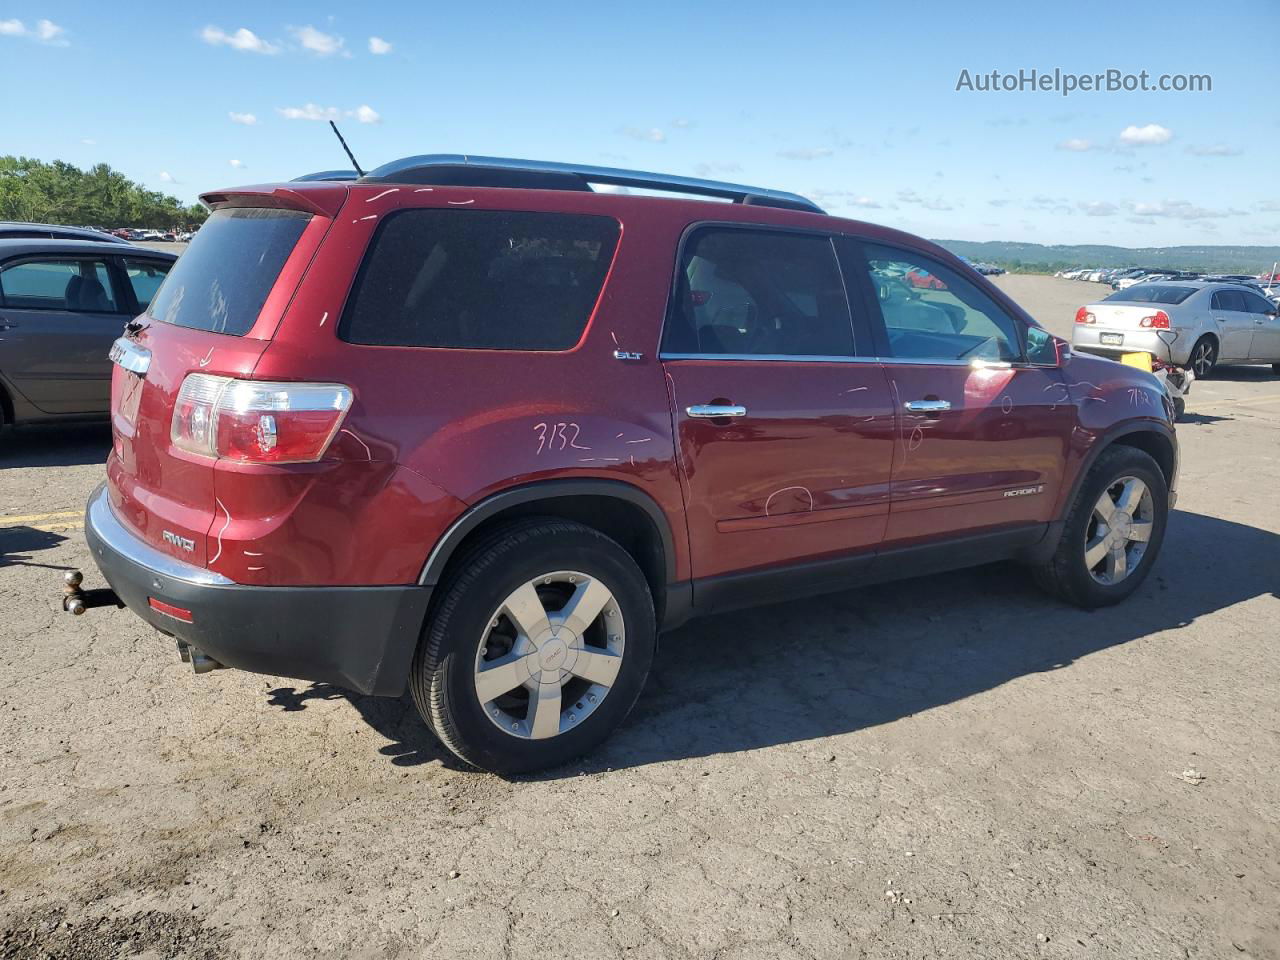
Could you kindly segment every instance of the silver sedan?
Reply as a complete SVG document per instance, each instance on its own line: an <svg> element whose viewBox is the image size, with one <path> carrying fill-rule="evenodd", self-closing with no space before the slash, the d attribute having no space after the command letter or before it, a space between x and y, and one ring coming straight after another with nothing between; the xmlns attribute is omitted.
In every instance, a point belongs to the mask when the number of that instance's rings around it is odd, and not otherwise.
<svg viewBox="0 0 1280 960"><path fill-rule="evenodd" d="M1072 337L1073 347L1082 352L1111 356L1144 351L1176 365L1192 367L1197 378L1204 378L1219 364L1268 363L1280 374L1280 322L1277 305L1251 287L1236 283L1173 280L1137 284L1078 310Z"/></svg>

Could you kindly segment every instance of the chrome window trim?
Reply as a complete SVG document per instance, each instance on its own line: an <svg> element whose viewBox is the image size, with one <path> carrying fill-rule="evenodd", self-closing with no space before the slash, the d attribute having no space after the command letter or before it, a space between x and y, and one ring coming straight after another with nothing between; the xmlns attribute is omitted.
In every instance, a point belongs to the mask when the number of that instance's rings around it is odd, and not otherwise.
<svg viewBox="0 0 1280 960"><path fill-rule="evenodd" d="M676 353L661 353L659 360L703 360L788 362L837 363L872 363L886 365L900 364L971 367L977 369L1017 369L1031 365L1018 362L933 358L918 358L863 356L856 357L811 355Z"/></svg>
<svg viewBox="0 0 1280 960"><path fill-rule="evenodd" d="M107 548L152 573L183 582L202 585L234 585L233 581L213 571L180 561L147 544L130 531L117 519L111 506L105 484L101 484L90 499L86 511L86 524Z"/></svg>

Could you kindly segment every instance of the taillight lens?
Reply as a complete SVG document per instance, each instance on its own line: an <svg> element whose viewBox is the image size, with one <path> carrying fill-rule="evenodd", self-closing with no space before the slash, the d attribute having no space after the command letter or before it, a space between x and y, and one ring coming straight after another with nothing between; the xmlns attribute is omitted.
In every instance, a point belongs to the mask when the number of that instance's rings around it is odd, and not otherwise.
<svg viewBox="0 0 1280 960"><path fill-rule="evenodd" d="M1095 323L1095 317L1093 313L1089 312L1086 307L1080 307L1075 316L1075 324L1091 324Z"/></svg>
<svg viewBox="0 0 1280 960"><path fill-rule="evenodd" d="M184 380L175 405L170 435L175 447L197 455L251 463L296 463L317 461L324 455L351 405L351 388L338 384L251 381L205 374L191 374Z"/></svg>
<svg viewBox="0 0 1280 960"><path fill-rule="evenodd" d="M1140 322L1140 326L1144 328L1161 329L1170 329L1170 319L1167 313L1163 311L1158 311L1151 315L1141 318Z"/></svg>

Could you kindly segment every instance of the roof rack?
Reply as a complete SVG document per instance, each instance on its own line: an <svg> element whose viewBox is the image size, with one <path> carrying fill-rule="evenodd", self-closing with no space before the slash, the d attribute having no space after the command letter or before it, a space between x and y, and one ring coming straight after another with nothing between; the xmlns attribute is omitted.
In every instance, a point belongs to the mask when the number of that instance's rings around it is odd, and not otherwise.
<svg viewBox="0 0 1280 960"><path fill-rule="evenodd" d="M592 183L722 198L739 203L818 213L825 212L806 197L787 192L710 180L588 165L454 154L431 154L408 157L382 165L361 178L361 182L379 182L535 188L540 189L590 190ZM304 179L329 179L319 174Z"/></svg>

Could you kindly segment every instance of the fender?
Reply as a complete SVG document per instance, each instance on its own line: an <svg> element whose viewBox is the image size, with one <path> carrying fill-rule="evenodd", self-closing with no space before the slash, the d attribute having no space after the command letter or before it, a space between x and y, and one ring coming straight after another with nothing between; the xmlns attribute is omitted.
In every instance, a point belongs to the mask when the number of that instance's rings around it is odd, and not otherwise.
<svg viewBox="0 0 1280 960"><path fill-rule="evenodd" d="M1163 437L1170 443L1174 457L1172 474L1169 478L1169 504L1171 510L1176 502L1176 486L1179 458L1176 434L1173 428L1157 420L1125 421L1108 429L1097 437L1086 452L1072 481L1066 497L1061 501L1057 518L1051 522L1044 536L1039 543L1027 550L1021 557L1029 562L1036 563L1045 561L1056 551L1069 511L1074 503L1085 480L1101 453L1122 438L1142 433L1154 433Z"/></svg>
<svg viewBox="0 0 1280 960"><path fill-rule="evenodd" d="M452 554L467 535L486 520L511 507L543 500L577 496L597 496L613 498L640 507L647 514L661 540L668 583L674 581L675 571L674 543L668 519L656 502L644 491L624 481L590 478L567 478L542 481L502 490L476 503L455 520L435 544L417 581L420 586L436 586Z"/></svg>

